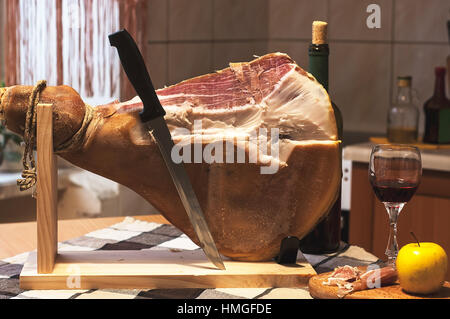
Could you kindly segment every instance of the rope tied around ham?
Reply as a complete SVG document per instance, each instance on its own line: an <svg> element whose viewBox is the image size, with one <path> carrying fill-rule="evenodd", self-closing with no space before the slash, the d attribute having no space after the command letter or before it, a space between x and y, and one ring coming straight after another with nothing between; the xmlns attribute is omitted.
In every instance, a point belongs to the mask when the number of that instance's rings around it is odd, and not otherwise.
<svg viewBox="0 0 450 319"><path fill-rule="evenodd" d="M76 150L82 147L86 133L95 113L94 108L87 104L85 104L85 113L82 124L79 130L68 140L62 144L55 148L55 153L59 154L60 153L71 152Z"/></svg>
<svg viewBox="0 0 450 319"><path fill-rule="evenodd" d="M45 80L42 80L37 82L30 96L27 112L26 114L25 127L23 139L25 144L25 148L22 160L23 168L21 179L16 180L21 192L32 188L36 184L37 178L35 160L33 154L33 150L35 143L36 111L36 107L39 101L40 94L45 88L47 84Z"/></svg>
<svg viewBox="0 0 450 319"><path fill-rule="evenodd" d="M39 102L41 92L46 88L46 80L40 80L34 87L29 100L26 116L24 134L23 138L25 146L22 162L23 166L22 174L22 178L17 180L20 191L25 191L33 187L37 183L36 163L33 155L33 151L36 145L36 123L37 119L36 112L37 106ZM94 116L94 108L86 104L85 105L85 113L81 127L70 139L55 148L55 153L59 153L70 152L80 148L82 146L87 129ZM37 194L33 191L33 198Z"/></svg>

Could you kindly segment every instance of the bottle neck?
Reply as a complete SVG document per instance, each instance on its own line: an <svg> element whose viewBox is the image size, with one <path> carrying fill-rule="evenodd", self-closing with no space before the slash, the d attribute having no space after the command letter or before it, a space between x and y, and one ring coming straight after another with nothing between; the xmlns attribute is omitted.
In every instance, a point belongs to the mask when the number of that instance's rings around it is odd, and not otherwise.
<svg viewBox="0 0 450 319"><path fill-rule="evenodd" d="M446 96L445 91L445 74L437 74L436 77L435 82L434 97L440 99L445 99Z"/></svg>
<svg viewBox="0 0 450 319"><path fill-rule="evenodd" d="M308 72L312 74L316 79L324 88L328 92L329 88L328 84L329 70L329 48L328 44L311 44L309 47L309 65ZM341 112L334 102L332 105L335 115L338 131L338 136L341 140L343 136L343 120Z"/></svg>
<svg viewBox="0 0 450 319"><path fill-rule="evenodd" d="M328 67L329 53L329 49L328 44L311 44L309 48L309 73L311 73L324 88L328 91L328 78L329 74Z"/></svg>
<svg viewBox="0 0 450 319"><path fill-rule="evenodd" d="M400 104L411 104L412 100L412 96L411 89L410 87L398 87L397 98L397 103Z"/></svg>

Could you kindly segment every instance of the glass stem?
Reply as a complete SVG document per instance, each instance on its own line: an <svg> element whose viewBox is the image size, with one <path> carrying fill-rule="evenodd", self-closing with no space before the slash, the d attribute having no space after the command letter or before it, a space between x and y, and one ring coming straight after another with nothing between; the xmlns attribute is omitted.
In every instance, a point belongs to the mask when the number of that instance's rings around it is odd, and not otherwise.
<svg viewBox="0 0 450 319"><path fill-rule="evenodd" d="M395 263L398 252L397 233L397 223L398 217L405 204L406 203L384 203L389 216L389 220L390 228L388 243L385 254L388 258L388 265L395 267Z"/></svg>

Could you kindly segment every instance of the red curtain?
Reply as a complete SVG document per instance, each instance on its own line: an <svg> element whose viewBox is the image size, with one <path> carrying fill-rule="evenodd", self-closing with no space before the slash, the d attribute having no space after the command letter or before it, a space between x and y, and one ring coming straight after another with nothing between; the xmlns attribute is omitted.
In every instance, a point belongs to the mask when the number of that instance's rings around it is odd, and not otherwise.
<svg viewBox="0 0 450 319"><path fill-rule="evenodd" d="M21 63L20 58L20 46L21 36L19 27L21 18L19 5L21 0L8 0L6 3L6 25L5 50L5 80L7 86L18 84ZM146 29L145 20L147 9L147 4L146 0L117 0L119 4L119 22L121 28L126 28L135 39L145 58L146 40ZM56 41L56 53L57 59L56 64L57 80L57 84L63 84L63 43L62 10L62 0L56 0L56 30L57 34ZM84 34L79 35L83 37L85 52L80 53L84 55L85 71L85 78L80 80L85 86L87 92L93 94L92 90L92 86L93 77L89 62L90 53L93 48L93 40L90 32L88 31ZM78 0L80 4L84 5L86 21L86 30L93 30L95 23L101 23L103 17L93 17L93 0ZM120 83L121 83L120 94L121 100L126 100L136 95L135 92L122 69ZM111 83L111 87L113 87L113 79L110 79ZM112 66L105 65L104 67L107 68ZM109 34L104 34L105 39Z"/></svg>
<svg viewBox="0 0 450 319"><path fill-rule="evenodd" d="M145 24L147 9L147 0L120 0L120 23L121 27L126 29L134 38L144 58L146 57L146 24ZM122 68L121 70L121 97L123 101L133 98L136 94L134 89L127 78Z"/></svg>
<svg viewBox="0 0 450 319"><path fill-rule="evenodd" d="M7 20L5 25L6 27L5 64L5 81L7 86L13 85L17 84L17 76L19 73L20 62L19 59L20 55L19 48L15 43L20 39L20 35L18 33L18 26L20 22L19 5L19 0L10 0L6 2L6 18Z"/></svg>

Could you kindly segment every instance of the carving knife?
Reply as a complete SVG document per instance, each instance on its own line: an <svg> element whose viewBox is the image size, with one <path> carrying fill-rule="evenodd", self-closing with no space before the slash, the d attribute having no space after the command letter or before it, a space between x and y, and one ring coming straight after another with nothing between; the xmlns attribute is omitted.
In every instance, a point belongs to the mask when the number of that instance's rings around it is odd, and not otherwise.
<svg viewBox="0 0 450 319"><path fill-rule="evenodd" d="M172 161L171 152L174 145L170 132L164 119L165 111L161 105L153 86L142 56L134 40L125 29L109 35L110 44L117 49L123 68L129 79L143 103L143 111L139 114L141 120L148 128L150 133L156 141L186 211L202 248L209 260L218 268L224 270L225 268L207 224L205 218L186 171L182 163L177 164Z"/></svg>

